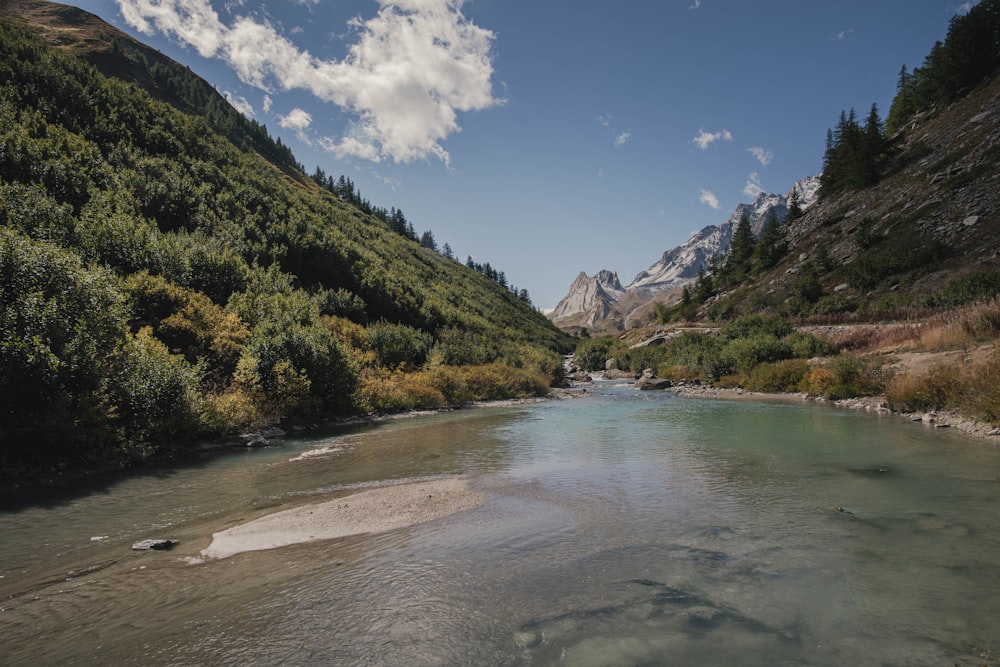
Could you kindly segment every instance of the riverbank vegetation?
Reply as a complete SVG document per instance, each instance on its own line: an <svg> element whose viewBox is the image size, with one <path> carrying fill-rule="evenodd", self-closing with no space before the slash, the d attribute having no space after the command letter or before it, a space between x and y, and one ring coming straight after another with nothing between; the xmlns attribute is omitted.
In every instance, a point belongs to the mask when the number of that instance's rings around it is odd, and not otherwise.
<svg viewBox="0 0 1000 667"><path fill-rule="evenodd" d="M797 325L777 316L746 316L717 327L656 329L654 339L662 344L631 346L637 340L655 333L651 330L634 331L624 336L583 339L579 343L573 362L589 371L604 370L610 358L612 367L636 373L652 368L656 375L673 381L772 393L799 393L835 400L867 396L883 396L889 409L901 412L958 410L967 417L1000 426L1000 317L1000 300L993 299L942 311L923 320L879 325Z"/></svg>
<svg viewBox="0 0 1000 667"><path fill-rule="evenodd" d="M527 293L426 246L390 225L400 214L342 199L301 172L289 154L251 123L244 142L232 143L240 121L229 114L226 137L216 132L204 116L181 113L134 85L105 77L88 64L46 46L26 30L0 20L0 468L9 471L97 461L116 464L138 461L162 449L279 422L457 404L475 400L540 395L560 379L568 338L531 307ZM282 160L273 163L264 158L276 150Z"/></svg>

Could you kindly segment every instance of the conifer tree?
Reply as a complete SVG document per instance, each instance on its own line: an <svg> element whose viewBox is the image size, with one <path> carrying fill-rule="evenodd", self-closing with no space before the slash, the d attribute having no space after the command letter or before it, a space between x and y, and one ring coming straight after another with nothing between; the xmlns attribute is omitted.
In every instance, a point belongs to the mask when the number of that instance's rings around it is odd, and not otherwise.
<svg viewBox="0 0 1000 667"><path fill-rule="evenodd" d="M793 187L788 202L788 211L786 219L786 224L794 221L802 216L803 212L801 207L800 198L797 188Z"/></svg>
<svg viewBox="0 0 1000 667"><path fill-rule="evenodd" d="M761 233L754 246L752 268L754 272L764 271L776 265L784 256L787 251L787 243L784 226L779 224L773 208L767 216Z"/></svg>
<svg viewBox="0 0 1000 667"><path fill-rule="evenodd" d="M742 215L734 231L729 250L723 264L720 279L724 284L730 285L740 282L746 275L750 269L755 243L755 238L750 224L746 215Z"/></svg>

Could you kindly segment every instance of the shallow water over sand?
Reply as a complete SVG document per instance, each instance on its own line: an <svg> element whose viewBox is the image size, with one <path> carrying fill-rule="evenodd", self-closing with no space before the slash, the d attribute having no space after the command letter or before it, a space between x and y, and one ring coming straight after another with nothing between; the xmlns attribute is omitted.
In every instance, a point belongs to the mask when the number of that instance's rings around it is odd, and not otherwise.
<svg viewBox="0 0 1000 667"><path fill-rule="evenodd" d="M20 664L642 665L923 665L982 664L1000 651L1000 452L986 441L895 419L805 405L734 403L607 387L588 398L405 419L219 456L109 481L100 488L0 513L0 663ZM213 533L274 511L384 485L464 476L487 500L476 508L407 528L252 552L192 565L187 560L209 545ZM131 552L132 541L164 536L181 542L170 553Z"/></svg>

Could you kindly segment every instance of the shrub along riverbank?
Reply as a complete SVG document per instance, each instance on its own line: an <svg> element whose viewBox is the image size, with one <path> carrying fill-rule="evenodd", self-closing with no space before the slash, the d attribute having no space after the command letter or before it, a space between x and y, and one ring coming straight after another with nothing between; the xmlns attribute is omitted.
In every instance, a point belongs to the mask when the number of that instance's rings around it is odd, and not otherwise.
<svg viewBox="0 0 1000 667"><path fill-rule="evenodd" d="M665 344L630 347L628 343L651 332L633 333L629 340L609 337L581 340L574 359L581 368L594 371L604 369L611 358L616 367L634 372L653 368L658 376L678 382L684 380L718 388L773 393L796 393L836 400L882 395L889 409L900 412L959 411L966 417L1000 427L1000 350L995 345L1000 336L1000 301L995 300L941 312L919 323L810 327L796 328L788 321L777 317L747 316L713 330L676 330L659 333ZM911 360L920 357L920 365Z"/></svg>

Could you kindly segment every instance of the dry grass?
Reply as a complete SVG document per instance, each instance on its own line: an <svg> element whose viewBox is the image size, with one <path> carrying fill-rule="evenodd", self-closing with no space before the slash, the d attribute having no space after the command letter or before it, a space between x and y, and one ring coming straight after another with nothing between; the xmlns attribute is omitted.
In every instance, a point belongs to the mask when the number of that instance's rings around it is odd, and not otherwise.
<svg viewBox="0 0 1000 667"><path fill-rule="evenodd" d="M831 328L823 334L838 350L847 350L862 354L872 353L890 350L933 351L961 349L977 344L1000 338L1000 300L995 299L991 302L966 305L936 314L919 323L912 322L872 325L860 325Z"/></svg>
<svg viewBox="0 0 1000 667"><path fill-rule="evenodd" d="M926 374L907 373L894 377L885 391L886 400L892 409L906 412L957 409L967 416L993 424L1000 424L1000 350L997 350L984 363L952 364L943 364L932 367Z"/></svg>

